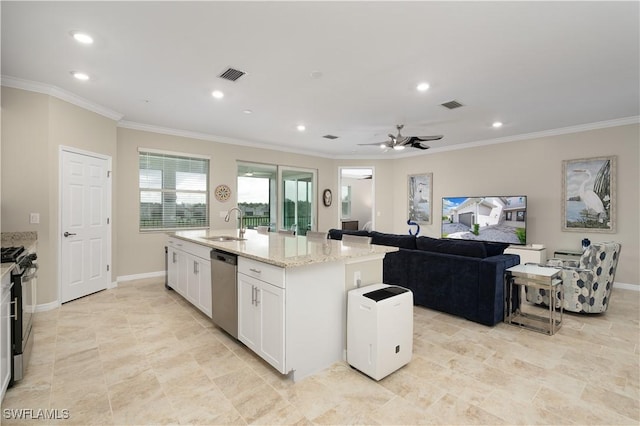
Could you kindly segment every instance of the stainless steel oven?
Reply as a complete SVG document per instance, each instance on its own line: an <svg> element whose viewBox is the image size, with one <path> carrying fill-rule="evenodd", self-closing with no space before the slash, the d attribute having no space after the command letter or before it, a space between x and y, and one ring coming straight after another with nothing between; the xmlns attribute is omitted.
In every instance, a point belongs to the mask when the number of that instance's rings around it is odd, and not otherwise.
<svg viewBox="0 0 640 426"><path fill-rule="evenodd" d="M10 386L16 381L21 380L27 367L33 346L33 337L32 332L34 315L36 306L36 280L38 265L36 261L37 257L36 253L23 252L16 258L16 266L12 273L12 279L13 283L12 292L12 297L15 307L15 312L12 327L13 365Z"/></svg>

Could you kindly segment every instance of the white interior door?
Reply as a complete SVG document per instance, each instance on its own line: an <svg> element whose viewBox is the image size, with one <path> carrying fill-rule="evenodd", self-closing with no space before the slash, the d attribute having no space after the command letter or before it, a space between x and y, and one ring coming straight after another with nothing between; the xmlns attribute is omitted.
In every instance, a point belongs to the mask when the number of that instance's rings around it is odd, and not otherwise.
<svg viewBox="0 0 640 426"><path fill-rule="evenodd" d="M108 175L109 167L109 159L63 150L61 156L61 302L64 303L107 288L110 278L109 266L110 248L109 234L110 230L109 217L110 184Z"/></svg>

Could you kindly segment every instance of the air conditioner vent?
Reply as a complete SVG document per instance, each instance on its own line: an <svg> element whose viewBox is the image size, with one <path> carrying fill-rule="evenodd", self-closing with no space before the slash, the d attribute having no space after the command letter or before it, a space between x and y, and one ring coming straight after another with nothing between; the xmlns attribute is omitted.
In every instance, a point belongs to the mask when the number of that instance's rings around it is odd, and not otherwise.
<svg viewBox="0 0 640 426"><path fill-rule="evenodd" d="M465 106L456 100L453 100L440 104L444 107L450 109L455 109L463 106Z"/></svg>
<svg viewBox="0 0 640 426"><path fill-rule="evenodd" d="M338 138L339 137L334 135L329 134L325 135L322 137L328 139L333 140Z"/></svg>
<svg viewBox="0 0 640 426"><path fill-rule="evenodd" d="M218 77L231 81L236 81L247 73L244 72L230 67L221 73Z"/></svg>

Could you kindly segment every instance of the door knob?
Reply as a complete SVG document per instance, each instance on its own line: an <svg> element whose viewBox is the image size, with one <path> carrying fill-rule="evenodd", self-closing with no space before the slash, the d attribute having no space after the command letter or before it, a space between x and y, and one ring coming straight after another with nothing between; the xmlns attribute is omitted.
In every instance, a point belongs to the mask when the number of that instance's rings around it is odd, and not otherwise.
<svg viewBox="0 0 640 426"><path fill-rule="evenodd" d="M74 233L64 232L64 237L67 237L72 236L77 234L75 233Z"/></svg>

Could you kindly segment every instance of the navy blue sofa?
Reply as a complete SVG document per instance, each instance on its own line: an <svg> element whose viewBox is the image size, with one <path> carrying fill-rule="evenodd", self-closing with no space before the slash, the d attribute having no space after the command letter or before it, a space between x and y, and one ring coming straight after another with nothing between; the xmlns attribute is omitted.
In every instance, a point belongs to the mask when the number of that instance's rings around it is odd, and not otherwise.
<svg viewBox="0 0 640 426"><path fill-rule="evenodd" d="M508 244L443 239L362 231L346 231L331 228L329 238L340 240L343 234L370 236L373 244L397 247L401 250L386 255L383 262L383 283L398 285L410 289L414 296L414 304L459 316L478 323L490 326L503 321L505 296L503 278L505 269L520 263L520 257L516 255L502 253Z"/></svg>

